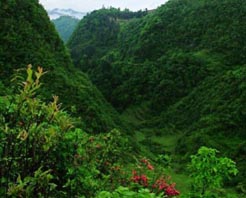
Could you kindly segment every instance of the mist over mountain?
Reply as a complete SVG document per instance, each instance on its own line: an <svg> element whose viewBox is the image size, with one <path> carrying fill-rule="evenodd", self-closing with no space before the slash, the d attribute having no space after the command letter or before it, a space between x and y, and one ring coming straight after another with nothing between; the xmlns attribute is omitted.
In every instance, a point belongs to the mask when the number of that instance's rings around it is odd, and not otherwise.
<svg viewBox="0 0 246 198"><path fill-rule="evenodd" d="M76 11L72 9L64 9L54 8L56 9L49 10L47 11L50 18L51 19L56 19L62 16L69 16L79 19L81 19L88 13L84 12Z"/></svg>
<svg viewBox="0 0 246 198"><path fill-rule="evenodd" d="M0 197L43 197L47 198L56 197L64 198L71 197L106 198L111 197L150 198L246 198L246 42L246 0L171 0L154 10L142 10L135 12L125 9L109 7L85 13L69 9L53 9L47 13L39 0L10 0L0 2L0 158ZM52 5L58 7L69 1L55 0ZM76 10L81 5L73 2ZM143 5L143 1L136 5Z"/></svg>

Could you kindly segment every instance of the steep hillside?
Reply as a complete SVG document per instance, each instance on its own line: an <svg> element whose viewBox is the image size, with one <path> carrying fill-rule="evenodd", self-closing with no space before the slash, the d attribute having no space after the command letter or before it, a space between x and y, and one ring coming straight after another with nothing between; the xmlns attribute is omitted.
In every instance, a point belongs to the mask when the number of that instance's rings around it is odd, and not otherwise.
<svg viewBox="0 0 246 198"><path fill-rule="evenodd" d="M183 97L186 93L187 84L193 87L209 72L211 73L218 72L223 67L227 67L228 69L234 65L243 64L245 61L245 25L244 21L245 17L245 3L240 1L223 0L222 2L214 1L171 0L167 3L155 11L140 19L131 20L126 23L118 23L110 17L110 11L98 11L87 16L80 24L72 39L68 46L71 50L72 56L76 66L87 72L109 101L117 108L122 108L122 104L126 106L155 98L159 99L160 89L172 86L175 92L167 95ZM171 73L168 78L165 74L171 72L176 76L175 71L163 71L166 70L173 70L178 63L182 67L186 63L193 64L195 69L197 64L203 64L201 71L193 82L187 82L191 79L180 79L179 86L174 88L171 82L174 79ZM166 106L167 99L171 103L172 99L168 98L157 102L162 106ZM211 62L209 64L221 64L217 67L211 67L205 61ZM190 54L201 54L195 57ZM119 97L119 92L125 93ZM105 17L109 23L99 21L105 21ZM101 24L101 28L96 24ZM182 56L182 60L177 56ZM183 72L181 68L179 72Z"/></svg>
<svg viewBox="0 0 246 198"><path fill-rule="evenodd" d="M90 78L100 89L107 98L109 100L110 97L114 97L116 101L118 97L123 97L120 95L116 96L113 92L113 88L120 83L117 82L121 80L121 76L117 76L118 68L115 67L116 71L111 67L111 63L114 62L113 58L117 55L112 50L118 47L118 36L121 32L121 28L130 21L139 19L148 14L147 11L132 12L126 9L122 11L119 9L112 8L108 9L102 8L104 9L96 10L89 14L81 20L76 30L68 43L68 47L70 48L72 59L76 67L89 74ZM112 77L112 72L116 73L116 76Z"/></svg>
<svg viewBox="0 0 246 198"><path fill-rule="evenodd" d="M141 116L141 120L138 124L138 129L148 128L157 131L159 136L178 133L182 135L176 146L176 154L181 154L185 159L201 145L208 145L216 148L233 157L239 163L241 180L245 180L244 174L245 170L244 163L245 152L242 148L245 143L245 131L246 103L245 99L246 85L245 73L246 53L246 14L246 1L238 0L170 0L169 2L143 17L137 18L122 22L114 19L114 25L117 29L109 32L111 26L105 24L98 37L99 32L94 24L86 33L82 30L91 24L87 20L90 15L81 22L71 41L69 45L75 65L87 73L109 101L119 112L131 112L144 106L146 114ZM98 20L105 18L100 15ZM91 34L94 37L86 37Z"/></svg>
<svg viewBox="0 0 246 198"><path fill-rule="evenodd" d="M94 74L94 70L101 69L97 67L99 59L102 57L112 49L117 47L117 41L118 35L120 31L120 25L124 24L133 18L140 18L148 13L145 11L132 12L126 9L127 10L122 11L119 9L112 8L108 9L103 8L92 12L83 18L80 22L76 30L68 44L70 49L72 58L77 67L88 73L93 72ZM94 78L92 74L90 77Z"/></svg>
<svg viewBox="0 0 246 198"><path fill-rule="evenodd" d="M41 5L39 5L38 0L33 1L29 0L21 1L16 0L12 1L0 1L0 22L1 26L0 31L0 77L1 81L0 86L4 85L9 88L9 80L14 70L24 68L29 64L36 66L41 65L48 73L45 78L45 88L42 92L43 98L49 98L53 95L61 96L61 103L63 103L63 108L68 109L72 108L74 113L81 117L80 124L86 130L92 132L99 132L106 131L115 127L118 121L117 113L112 108L105 100L99 92L91 83L85 75L74 68L69 55L55 30L54 25L50 22L47 14ZM4 95L7 93L1 89L0 93Z"/></svg>
<svg viewBox="0 0 246 198"><path fill-rule="evenodd" d="M245 63L245 36L243 33L245 30L245 2L240 0L233 1L231 0L224 0L220 1L214 0L202 0L198 1L192 0L186 0L182 1L178 0L171 0L151 14L153 15L147 17L140 22L141 26L139 31L139 26L135 26L129 29L135 36L134 42L128 46L130 47L122 48L122 52L124 52L125 56L135 57L135 59L140 61L144 59L155 60L157 59L171 50L182 49L186 51L197 51L202 49L206 49L212 54L217 54L222 57L229 63L226 64L240 64ZM122 36L129 35L123 32ZM122 42L126 41L123 36Z"/></svg>
<svg viewBox="0 0 246 198"><path fill-rule="evenodd" d="M67 42L70 37L77 26L79 22L79 19L74 18L69 16L62 16L58 18L51 21L54 23L54 24L60 36L65 43Z"/></svg>

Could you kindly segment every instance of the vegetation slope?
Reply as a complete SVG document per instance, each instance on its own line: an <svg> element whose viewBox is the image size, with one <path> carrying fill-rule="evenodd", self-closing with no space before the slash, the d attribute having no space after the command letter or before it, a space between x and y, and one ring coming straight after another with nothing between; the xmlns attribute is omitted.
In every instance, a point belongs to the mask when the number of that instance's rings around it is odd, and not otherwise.
<svg viewBox="0 0 246 198"><path fill-rule="evenodd" d="M71 61L70 56L63 44L43 7L39 4L37 0L33 1L28 0L22 1L1 1L0 20L1 25L0 34L0 85L1 89L0 92L3 96L10 90L9 79L12 75L14 70L25 68L29 64L37 65L43 66L48 73L45 77L45 85L42 91L42 95L45 100L51 96L56 95L60 96L64 108L71 111L79 117L78 123L86 130L92 132L104 132L109 130L120 124L116 111L109 105L101 94L89 80L85 74L75 69Z"/></svg>
<svg viewBox="0 0 246 198"><path fill-rule="evenodd" d="M76 45L82 37L86 42L71 49L75 63L93 77L106 97L117 109L123 113L133 128L145 133L151 141L155 135L161 145L156 145L147 140L144 145L155 146L156 163L142 156L135 155L135 145L129 143L135 138L128 139L118 131L109 129L121 126L121 121L117 113L90 82L86 75L73 67L70 57L43 8L37 1L29 0L21 1L13 0L11 1L0 1L0 43L0 197L114 197L123 195L127 197L177 197L180 193L175 189L175 185L165 174L162 164L169 165L171 158L167 155L156 156L167 133L174 143L180 137L178 143L169 152L176 152L174 160L184 166L184 161L190 153L194 153L195 148L205 144L217 148L235 159L238 163L241 175L236 183L243 181L245 148L244 138L245 122L245 70L241 61L235 61L229 52L226 56L203 48L198 48L194 51L179 47L175 47L167 52L160 47L152 56L150 49L155 50L154 46L148 47L152 42L147 35L140 37L146 32L150 33L155 26L148 30L147 23L151 26L153 17L159 17L162 23L162 14L180 1L172 1L152 13L142 12L133 13L127 10L122 11L112 8L93 12L94 17L87 16L78 29L89 23L80 34L74 34L78 41L71 40L69 45ZM220 197L232 195L219 191L226 177L237 174L235 163L229 159L215 157L216 150L203 147L193 156L191 165L194 191L191 196L196 197L211 196L218 193ZM46 72L40 67L34 69L29 65L27 69L23 69L28 63L44 66ZM105 24L105 33L102 38L98 32ZM142 56L144 49L148 49L149 57ZM92 135L83 131L90 132L111 132ZM81 50L87 54L81 56L75 56L74 51L79 55ZM129 119L129 112L133 112L133 119ZM60 95L60 101L56 95L50 100L52 94ZM162 85L155 89L164 78ZM157 53L159 49L161 53L159 59ZM155 34L163 33L159 29ZM168 154L164 148L162 154ZM159 41L154 45L164 44ZM104 20L99 20L102 14ZM22 75L23 70L28 75ZM166 93L164 87L169 88ZM68 114L75 114L75 118ZM188 3L193 1L183 1Z"/></svg>
<svg viewBox="0 0 246 198"><path fill-rule="evenodd" d="M73 32L76 28L79 22L79 19L69 16L62 16L58 18L51 21L54 23L54 24L60 36L65 43L66 43L71 36Z"/></svg>
<svg viewBox="0 0 246 198"><path fill-rule="evenodd" d="M218 149L232 157L237 161L240 168L239 180L245 182L245 143L246 93L246 78L245 74L246 52L246 23L246 2L241 0L171 0L164 5L142 17L129 20L121 20L119 14L114 18L112 18L113 9L95 11L79 22L78 28L68 44L75 65L83 71L87 72L92 80L102 92L109 102L120 112L135 112L139 117L139 109L142 109L140 115L141 121L138 129L150 128L148 136L152 136L154 131L160 136L182 134L176 146L175 153L177 161L187 160L189 155L202 145L208 145Z"/></svg>

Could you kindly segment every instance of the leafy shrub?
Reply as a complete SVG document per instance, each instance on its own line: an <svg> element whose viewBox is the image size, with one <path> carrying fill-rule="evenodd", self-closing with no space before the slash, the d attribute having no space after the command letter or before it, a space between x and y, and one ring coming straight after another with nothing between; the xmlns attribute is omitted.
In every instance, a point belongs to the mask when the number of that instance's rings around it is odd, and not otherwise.
<svg viewBox="0 0 246 198"><path fill-rule="evenodd" d="M53 174L57 171L56 162L57 164L56 151L59 147L60 142L63 140L63 136L67 131L71 129L72 125L69 118L65 113L59 110L58 97L54 96L53 101L48 104L46 104L36 97L36 91L41 87L40 78L44 73L41 67L34 73L29 64L27 71L27 77L26 81L22 83L22 88L18 94L2 97L0 118L0 162L0 174L1 182L0 195L7 193L12 196L23 196L32 197L36 195L41 195L46 196L52 193L56 186L52 183L54 178ZM35 75L35 79L32 78Z"/></svg>
<svg viewBox="0 0 246 198"><path fill-rule="evenodd" d="M99 193L96 197L97 198L159 198L163 197L161 195L157 195L153 193L152 193L147 189L141 189L137 192L130 190L129 188L120 186L120 187L115 190L116 191L111 192L103 191Z"/></svg>
<svg viewBox="0 0 246 198"><path fill-rule="evenodd" d="M57 197L73 197L85 195L93 197L96 191L107 186L105 183L109 182L106 178L113 172L106 167L105 162L113 166L116 162L119 163L123 152L127 151L128 145L127 139L122 137L119 131L115 130L107 133L92 137L79 128L74 128L73 123L73 119L65 112L60 109L57 96L53 96L53 101L47 104L40 99L37 93L41 85L40 80L44 73L42 68L38 67L37 73L33 71L30 64L27 69L27 78L21 85L15 87L20 88L19 93L0 97L0 196L7 195L17 197L48 197L52 196Z"/></svg>
<svg viewBox="0 0 246 198"><path fill-rule="evenodd" d="M230 178L231 175L236 175L238 172L235 162L230 159L226 157L216 157L216 153L218 153L219 152L215 149L205 147L201 147L196 155L192 155L191 158L191 163L189 167L190 171L192 171L191 176L194 180L193 187L195 194L196 197L212 197L211 193L214 189L223 187L222 186L223 182L225 178Z"/></svg>
<svg viewBox="0 0 246 198"><path fill-rule="evenodd" d="M113 196L122 195L126 196L130 195L134 197L158 197L162 196L173 197L180 193L174 189L174 184L169 184L169 180L161 174L155 170L154 166L145 158L141 160L136 164L133 163L133 156L129 155L131 148L126 137L124 136L116 129L109 132L95 135L89 135L82 130L73 126L74 119L61 109L57 96L53 96L53 100L47 104L39 98L38 91L41 85L40 79L44 74L43 70L40 66L35 73L32 69L30 64L27 69L27 76L26 80L16 87L19 93L11 94L0 98L0 197L23 197L95 197L97 193L103 190L113 192ZM131 170L129 167L123 168L128 164L138 168L133 171L133 175L130 175ZM129 188L123 188L119 186L128 186ZM104 196L103 192L99 196Z"/></svg>

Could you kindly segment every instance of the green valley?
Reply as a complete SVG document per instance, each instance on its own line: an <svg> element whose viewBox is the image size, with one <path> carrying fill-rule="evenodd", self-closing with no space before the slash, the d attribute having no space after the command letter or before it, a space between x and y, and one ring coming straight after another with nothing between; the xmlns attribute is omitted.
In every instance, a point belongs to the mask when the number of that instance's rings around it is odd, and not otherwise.
<svg viewBox="0 0 246 198"><path fill-rule="evenodd" d="M138 133L143 134L144 137L140 138L140 147L146 147L156 155L158 152L170 154L170 147L165 147L165 138L171 143L169 136L177 137L171 146L173 159L182 166L189 161L189 156L196 152L198 148L205 145L219 150L225 155L229 156L238 162L239 171L238 182L245 185L245 153L244 149L245 143L246 94L245 51L245 35L246 27L244 22L246 7L245 2L238 0L225 0L221 1L213 0L204 1L186 0L171 0L154 11L148 12L145 16L122 19L120 12L115 15L116 9L102 9L92 13L80 21L78 28L68 44L75 66L88 74L91 79L111 104L122 114L122 118ZM95 29L91 30L86 27L93 24Z"/></svg>
<svg viewBox="0 0 246 198"><path fill-rule="evenodd" d="M56 19L52 20L60 36L65 43L66 43L71 36L74 31L76 28L79 22L79 19L74 18L70 16L62 16Z"/></svg>
<svg viewBox="0 0 246 198"><path fill-rule="evenodd" d="M58 197L113 198L125 197L134 198L246 198L246 192L246 134L246 1L240 0L170 0L156 9L135 11L110 7L92 11L80 20L66 16L51 21L39 0L18 0L0 1L0 175L0 197L37 197L54 198Z"/></svg>

